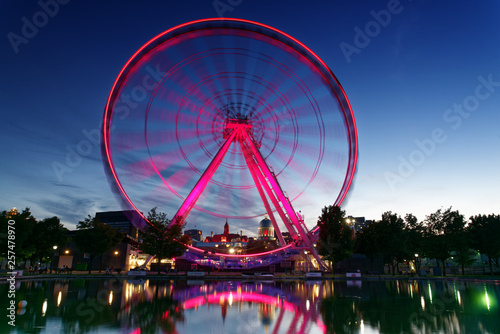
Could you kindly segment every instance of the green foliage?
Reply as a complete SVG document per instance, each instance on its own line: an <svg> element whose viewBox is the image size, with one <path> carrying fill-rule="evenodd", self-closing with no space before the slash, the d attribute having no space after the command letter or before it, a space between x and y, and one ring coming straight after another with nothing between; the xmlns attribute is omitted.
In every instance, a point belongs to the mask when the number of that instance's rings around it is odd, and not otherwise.
<svg viewBox="0 0 500 334"><path fill-rule="evenodd" d="M32 215L29 208L26 208L20 213L16 211L15 213L4 211L0 214L0 233L4 234L8 233L9 226L13 226L14 229L10 228L14 232L14 239L10 241L15 242L15 253L18 261L21 260L27 260L35 253L36 249L34 243L35 235L33 234L33 230L36 224L36 220ZM2 237L0 240L0 253L2 257L7 257L8 245L8 238ZM8 224L9 220L14 220L16 224Z"/></svg>
<svg viewBox="0 0 500 334"><path fill-rule="evenodd" d="M184 225L177 224L169 226L170 222L165 213L157 212L155 207L149 213L147 218L150 224L147 224L145 228L140 231L139 237L141 240L140 249L145 253L155 256L158 260L177 257L183 255L186 248L185 244L189 241L189 236L183 235L182 230ZM160 273L160 266L158 266L158 273Z"/></svg>
<svg viewBox="0 0 500 334"><path fill-rule="evenodd" d="M394 275L395 273L395 268L401 263L408 253L406 246L407 239L404 230L405 224L403 219L395 213L389 211L382 214L382 218L377 227L378 232L376 241L379 249L384 259L384 263L391 264Z"/></svg>
<svg viewBox="0 0 500 334"><path fill-rule="evenodd" d="M102 260L102 255L116 246L123 240L124 234L112 227L102 222L98 218L89 216L84 221L80 221L77 226L78 230L73 238L73 240L80 251L91 254L90 255L89 274L91 271L91 267L94 257L99 256ZM102 269L100 264L99 271Z"/></svg>
<svg viewBox="0 0 500 334"><path fill-rule="evenodd" d="M461 244L459 248L457 242L463 240L461 234L465 228L465 218L457 211L452 211L451 207L443 211L440 209L426 217L425 223L424 240L425 251L424 252L425 256L441 261L443 271L443 275L446 275L446 260L452 256L452 252L458 249L462 250L466 245ZM464 257L465 253L462 254Z"/></svg>
<svg viewBox="0 0 500 334"><path fill-rule="evenodd" d="M67 230L60 222L59 218L55 216L51 218L46 218L36 223L33 230L33 236L34 234L33 242L35 250L31 258L34 260L40 260L52 256L54 244L61 247L66 243L67 235Z"/></svg>
<svg viewBox="0 0 500 334"><path fill-rule="evenodd" d="M470 224L468 228L469 229L473 247L481 253L487 255L489 259L490 271L493 275L492 264L492 260L500 258L500 243L498 242L500 239L500 215L495 215L492 214L488 215L477 215L470 218Z"/></svg>
<svg viewBox="0 0 500 334"><path fill-rule="evenodd" d="M322 214L318 219L318 224L320 227L318 245L318 253L323 256L323 259L334 263L347 259L352 255L353 245L352 230L349 225L345 220L345 211L341 210L339 206L327 206L322 209Z"/></svg>
<svg viewBox="0 0 500 334"><path fill-rule="evenodd" d="M370 259L372 266L373 271L373 262L375 258L381 256L381 250L379 249L377 240L379 237L377 233L377 223L372 223L366 227L356 234L354 241L354 252L360 254L364 254Z"/></svg>
<svg viewBox="0 0 500 334"><path fill-rule="evenodd" d="M419 222L417 218L412 214L407 214L404 219L405 225L404 232L406 236L406 248L405 246L406 255L406 259L415 258L415 262L417 273L420 269L420 259L424 252L423 245L423 237L424 227L422 222ZM420 256L415 256L416 253Z"/></svg>

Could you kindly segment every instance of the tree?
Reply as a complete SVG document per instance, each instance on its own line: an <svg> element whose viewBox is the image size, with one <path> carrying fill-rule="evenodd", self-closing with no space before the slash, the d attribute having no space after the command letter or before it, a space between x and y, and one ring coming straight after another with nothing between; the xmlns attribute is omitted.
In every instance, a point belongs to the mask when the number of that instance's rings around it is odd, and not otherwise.
<svg viewBox="0 0 500 334"><path fill-rule="evenodd" d="M423 223L418 221L418 220L415 216L411 214L407 214L404 219L405 225L404 229L406 236L406 249L407 253L406 257L409 258L415 257L415 263L417 274L420 269L420 265L419 258L418 254L423 254L423 236L424 228Z"/></svg>
<svg viewBox="0 0 500 334"><path fill-rule="evenodd" d="M493 270L492 265L493 259L498 259L500 256L500 244L498 241L500 238L500 215L495 215L492 214L488 215L477 215L473 217L470 217L470 222L469 229L474 248L482 254L488 256L490 271L491 275L493 275Z"/></svg>
<svg viewBox="0 0 500 334"><path fill-rule="evenodd" d="M327 206L322 209L322 214L318 219L318 224L320 227L318 243L318 253L323 256L323 258L331 263L335 263L339 261L347 259L352 255L353 245L353 233L349 225L345 220L345 211L341 210L339 206Z"/></svg>
<svg viewBox="0 0 500 334"><path fill-rule="evenodd" d="M470 235L469 231L464 229L464 230L457 233L453 236L453 240L454 260L461 265L462 271L462 275L465 275L465 266L469 266L475 262L475 256L476 252L472 249L473 245L471 238L470 240Z"/></svg>
<svg viewBox="0 0 500 334"><path fill-rule="evenodd" d="M25 265L27 260L33 255L36 249L33 243L36 237L33 233L33 229L36 223L36 219L32 215L29 208L25 208L21 213L14 209L8 212L4 210L0 215L0 226L2 233L6 233L10 229L15 232L15 239L10 241L15 242L15 254L18 259L25 260ZM0 252L3 257L7 257L9 248L8 247L8 238L1 237L0 240ZM13 220L13 225L8 223ZM7 226L13 226L10 228Z"/></svg>
<svg viewBox="0 0 500 334"><path fill-rule="evenodd" d="M404 232L404 222L402 218L396 214L389 211L382 214L382 218L377 227L377 236L376 240L377 246L384 258L384 263L389 264L392 268L393 276L399 267L399 263L405 258L408 253L406 249L406 236Z"/></svg>
<svg viewBox="0 0 500 334"><path fill-rule="evenodd" d="M443 276L446 276L446 260L451 257L454 249L454 244L456 237L460 231L463 231L465 224L464 217L457 211L452 211L451 207L443 211L440 209L426 217L425 236L425 256L438 260L438 267L440 260L443 270Z"/></svg>
<svg viewBox="0 0 500 334"><path fill-rule="evenodd" d="M100 256L99 267L99 272L101 272L102 262L102 255L116 246L123 240L124 234L112 227L102 222L96 217L93 218L89 215L84 221L80 221L77 226L77 231L73 239L79 250L90 255L89 274L91 273L91 268L93 260L96 256Z"/></svg>
<svg viewBox="0 0 500 334"><path fill-rule="evenodd" d="M373 266L375 258L380 255L380 251L377 247L376 239L377 237L377 223L373 221L373 223L364 228L356 234L356 238L354 240L354 252L357 253L366 255L370 259L371 265L371 269L373 272Z"/></svg>
<svg viewBox="0 0 500 334"><path fill-rule="evenodd" d="M59 218L55 216L51 218L46 218L36 223L33 230L34 239L33 237L33 243L35 250L31 257L32 261L48 258L52 255L54 245L63 246L66 242L67 229L60 223Z"/></svg>
<svg viewBox="0 0 500 334"><path fill-rule="evenodd" d="M177 257L183 255L186 248L185 244L189 241L189 236L183 235L182 230L184 225L176 224L169 226L170 222L165 213L157 212L156 207L155 206L148 214L147 218L149 222L144 229L140 230L140 237L141 241L140 248L143 252L156 257L158 261L158 274L160 274L160 263L161 259Z"/></svg>
<svg viewBox="0 0 500 334"><path fill-rule="evenodd" d="M447 223L445 229L446 237L448 238L453 255L454 260L461 265L462 270L462 274L465 274L465 266L473 263L475 252L471 249L472 245L470 238L470 234L468 229L466 229L466 221L463 215L462 215L457 211L450 211L446 210L444 218Z"/></svg>

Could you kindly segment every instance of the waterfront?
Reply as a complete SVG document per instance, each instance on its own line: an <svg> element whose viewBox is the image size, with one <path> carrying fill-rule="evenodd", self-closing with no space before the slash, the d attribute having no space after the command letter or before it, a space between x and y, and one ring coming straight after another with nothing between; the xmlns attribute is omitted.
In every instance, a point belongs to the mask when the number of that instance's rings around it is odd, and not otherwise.
<svg viewBox="0 0 500 334"><path fill-rule="evenodd" d="M227 333L458 333L500 333L500 323L498 319L500 292L500 285L498 281L424 279L420 280L346 280L340 279L316 281L245 281L161 280L150 279L126 280L111 277L107 279L68 279L20 280L16 282L16 303L26 300L25 308L17 306L16 327L12 328L5 320L0 327L1 333ZM0 294L7 295L8 284L0 284ZM8 301L4 298L2 308L6 309Z"/></svg>

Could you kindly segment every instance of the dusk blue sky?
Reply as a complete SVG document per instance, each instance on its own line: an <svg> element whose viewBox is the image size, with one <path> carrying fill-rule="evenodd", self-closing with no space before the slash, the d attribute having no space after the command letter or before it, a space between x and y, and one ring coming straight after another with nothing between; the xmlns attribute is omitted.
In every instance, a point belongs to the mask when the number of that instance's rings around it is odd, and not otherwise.
<svg viewBox="0 0 500 334"><path fill-rule="evenodd" d="M2 156L0 198L1 210L30 207L36 219L57 216L70 229L89 214L94 215L96 211L120 210L105 175L96 134L100 127L107 97L120 70L134 52L156 35L178 24L197 19L222 16L248 19L272 26L298 39L322 58L339 80L351 103L358 129L359 153L356 178L344 207L348 215L377 219L387 210L402 215L413 213L420 220L438 209L452 206L467 217L477 214L499 213L500 166L500 4L496 1L467 2L463 1L284 1L223 0L217 1L61 1L56 9L53 1L11 1L0 3L1 51L0 83L1 113L0 152ZM205 235L213 231L222 233L222 224L199 223ZM67 161L68 152L76 151L79 145L83 154ZM49 4L50 15L40 14L44 3ZM37 32L24 26L38 21ZM56 171L53 166L67 165L67 169ZM306 217L310 226L318 217Z"/></svg>

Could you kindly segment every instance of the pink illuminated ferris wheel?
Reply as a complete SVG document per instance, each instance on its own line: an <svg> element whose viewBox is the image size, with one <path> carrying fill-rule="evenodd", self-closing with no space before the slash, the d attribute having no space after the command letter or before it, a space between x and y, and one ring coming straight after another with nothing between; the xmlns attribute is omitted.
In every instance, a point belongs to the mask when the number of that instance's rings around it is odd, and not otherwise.
<svg viewBox="0 0 500 334"><path fill-rule="evenodd" d="M172 224L188 221L202 226L214 222L224 223L224 218L247 222L240 224L256 231L259 218L268 213L282 247L259 257L278 254L286 249L302 247L313 250L312 245L316 239L314 226L323 206L332 204L340 205L346 196L354 176L357 156L357 136L354 118L347 98L337 79L321 59L302 43L277 29L251 21L236 19L205 19L180 25L155 37L138 50L124 66L114 84L107 102L103 124L103 142L105 158L114 186L127 205L138 212L146 212L156 206L165 212L176 212ZM296 212L300 210L313 220L309 224ZM287 231L293 240L287 243L282 236ZM223 255L227 257L246 258L250 255ZM193 253L201 250L192 247Z"/></svg>

